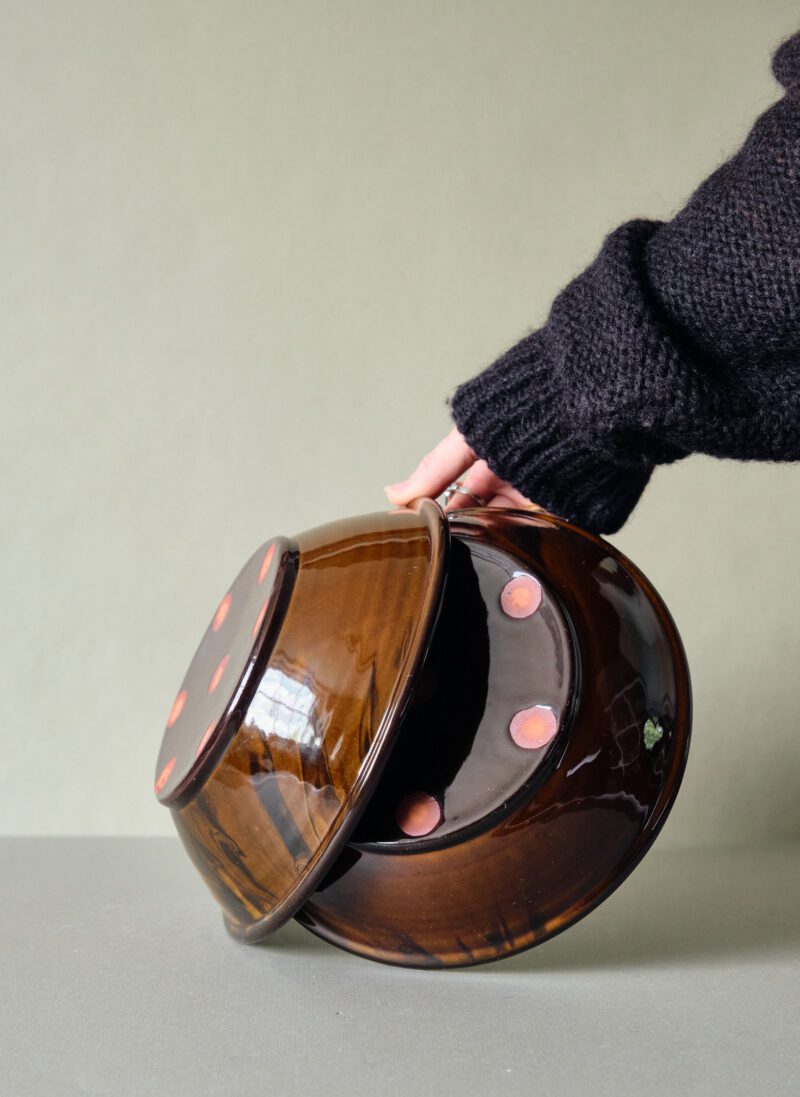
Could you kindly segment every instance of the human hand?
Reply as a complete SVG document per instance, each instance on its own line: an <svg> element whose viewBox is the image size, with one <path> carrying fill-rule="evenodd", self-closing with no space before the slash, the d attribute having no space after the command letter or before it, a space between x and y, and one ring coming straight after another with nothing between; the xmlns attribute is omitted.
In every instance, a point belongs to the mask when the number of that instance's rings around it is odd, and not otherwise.
<svg viewBox="0 0 800 1097"><path fill-rule="evenodd" d="M420 496L437 497L456 479L470 495L459 493L452 495L445 510L461 509L477 505L534 509L540 509L512 486L495 475L484 460L479 459L455 426L436 447L423 457L416 469L408 479L384 488L391 504L403 505Z"/></svg>

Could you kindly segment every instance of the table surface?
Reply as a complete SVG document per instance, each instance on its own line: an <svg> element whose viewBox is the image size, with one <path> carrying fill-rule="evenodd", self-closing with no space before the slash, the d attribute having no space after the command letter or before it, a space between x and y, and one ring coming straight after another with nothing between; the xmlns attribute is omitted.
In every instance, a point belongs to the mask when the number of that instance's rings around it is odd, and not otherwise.
<svg viewBox="0 0 800 1097"><path fill-rule="evenodd" d="M0 912L0 1095L213 1096L320 1094L325 1097L508 1095L711 1095L800 1093L800 846L724 850L655 848L623 886L593 914L562 935L520 956L472 970L421 972L385 967L335 950L292 921L263 946L242 946L225 935L217 909L177 840L157 838L0 838L0 873L6 892Z"/></svg>

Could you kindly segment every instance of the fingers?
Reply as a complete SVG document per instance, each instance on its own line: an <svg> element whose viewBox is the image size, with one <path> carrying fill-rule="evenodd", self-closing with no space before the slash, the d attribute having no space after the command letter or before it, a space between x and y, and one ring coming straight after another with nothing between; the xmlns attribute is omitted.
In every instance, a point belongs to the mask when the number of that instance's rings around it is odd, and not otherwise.
<svg viewBox="0 0 800 1097"><path fill-rule="evenodd" d="M489 468L485 460L479 460L472 465L461 478L463 488L485 502L502 489L503 483ZM480 504L468 495L458 493L453 495L445 507L447 511L472 507Z"/></svg>
<svg viewBox="0 0 800 1097"><path fill-rule="evenodd" d="M439 444L425 456L409 478L384 489L393 505L403 505L420 496L436 498L454 481L461 478L464 489L485 501L488 507L540 509L517 490L494 474L484 460L476 460L476 456L457 429L453 428ZM468 495L459 493L452 496L446 507L448 511L472 507L479 505Z"/></svg>
<svg viewBox="0 0 800 1097"><path fill-rule="evenodd" d="M486 503L486 507L502 507L513 510L541 510L542 508L531 502L526 499L520 500L516 497L519 495L518 491L512 496L508 490L500 492Z"/></svg>
<svg viewBox="0 0 800 1097"><path fill-rule="evenodd" d="M493 473L484 460L479 460L461 478L464 489L479 497L488 506L498 508L511 508L540 509L516 489ZM445 509L449 511L468 508L480 505L468 495L458 493L453 495Z"/></svg>
<svg viewBox="0 0 800 1097"><path fill-rule="evenodd" d="M505 508L535 510L541 510L541 507L531 502L514 488L509 485L504 485L501 491L499 492L488 501L487 506L494 508Z"/></svg>
<svg viewBox="0 0 800 1097"><path fill-rule="evenodd" d="M420 496L437 497L456 479L475 462L475 455L457 429L453 428L441 442L429 453L425 456L412 474L407 480L388 486L384 489L390 501L396 505L405 504Z"/></svg>

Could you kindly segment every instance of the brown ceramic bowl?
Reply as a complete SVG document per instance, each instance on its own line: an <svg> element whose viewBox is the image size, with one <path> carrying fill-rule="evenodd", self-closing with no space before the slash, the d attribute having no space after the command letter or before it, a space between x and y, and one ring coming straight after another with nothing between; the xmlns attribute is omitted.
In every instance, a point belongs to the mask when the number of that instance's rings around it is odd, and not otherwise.
<svg viewBox="0 0 800 1097"><path fill-rule="evenodd" d="M291 916L336 945L377 960L417 967L457 966L501 958L545 940L590 911L626 877L656 838L677 792L688 749L691 705L688 671L680 639L665 605L635 566L605 541L540 511L464 509L447 516L429 499L409 507L338 522L260 547L225 594L198 649L171 710L158 762L156 787L190 855L221 906L230 932L246 941L260 941Z"/></svg>

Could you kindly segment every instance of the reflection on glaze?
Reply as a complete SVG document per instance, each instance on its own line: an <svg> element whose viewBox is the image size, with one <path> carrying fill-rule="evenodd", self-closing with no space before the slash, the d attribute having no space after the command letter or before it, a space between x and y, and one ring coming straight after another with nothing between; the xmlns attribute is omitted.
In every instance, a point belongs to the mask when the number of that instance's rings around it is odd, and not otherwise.
<svg viewBox="0 0 800 1097"><path fill-rule="evenodd" d="M259 728L266 735L307 745L320 746L322 740L315 730L315 695L309 687L286 674L275 666L270 666L261 681L249 707L246 719L246 724Z"/></svg>
<svg viewBox="0 0 800 1097"><path fill-rule="evenodd" d="M589 764L599 757L601 752L598 750L587 755L571 768L566 771L566 776L570 777L584 766Z"/></svg>

